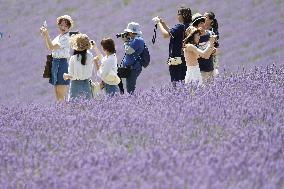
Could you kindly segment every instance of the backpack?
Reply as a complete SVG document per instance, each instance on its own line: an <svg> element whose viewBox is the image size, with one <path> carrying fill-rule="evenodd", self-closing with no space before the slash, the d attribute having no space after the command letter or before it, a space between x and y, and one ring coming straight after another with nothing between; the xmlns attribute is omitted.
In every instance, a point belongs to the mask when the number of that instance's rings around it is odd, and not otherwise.
<svg viewBox="0 0 284 189"><path fill-rule="evenodd" d="M143 67L145 68L149 65L150 61L150 55L149 50L145 43L144 44L144 49L142 53L140 55L141 62L140 62Z"/></svg>

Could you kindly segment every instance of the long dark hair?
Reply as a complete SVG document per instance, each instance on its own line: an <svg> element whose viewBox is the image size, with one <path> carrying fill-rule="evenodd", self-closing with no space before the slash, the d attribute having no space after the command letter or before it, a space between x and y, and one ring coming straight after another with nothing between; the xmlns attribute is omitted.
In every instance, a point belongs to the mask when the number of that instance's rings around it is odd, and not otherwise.
<svg viewBox="0 0 284 189"><path fill-rule="evenodd" d="M194 38L195 34L201 34L201 30L197 29L195 31L188 36L183 40L183 46L187 45L185 44L189 44L198 45L194 43Z"/></svg>
<svg viewBox="0 0 284 189"><path fill-rule="evenodd" d="M182 7L180 7L179 11L178 9L178 14L180 14L182 16L184 24L190 24L192 21L192 13L190 8Z"/></svg>
<svg viewBox="0 0 284 189"><path fill-rule="evenodd" d="M81 63L82 65L86 65L86 60L87 50L79 51L74 50L74 51L73 55L77 55L77 57L78 59L80 54L81 56Z"/></svg>
<svg viewBox="0 0 284 189"><path fill-rule="evenodd" d="M210 20L212 20L211 26L214 33L219 36L218 26L218 22L216 18L214 13L212 12L206 12L205 15L207 15Z"/></svg>

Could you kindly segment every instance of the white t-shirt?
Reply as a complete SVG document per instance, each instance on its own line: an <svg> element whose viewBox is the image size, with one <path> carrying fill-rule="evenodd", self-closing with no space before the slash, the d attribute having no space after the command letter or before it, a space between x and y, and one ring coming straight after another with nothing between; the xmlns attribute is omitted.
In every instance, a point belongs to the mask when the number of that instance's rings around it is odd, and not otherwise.
<svg viewBox="0 0 284 189"><path fill-rule="evenodd" d="M97 75L106 83L112 85L117 85L120 81L119 77L117 75L117 68L118 70L117 63L117 59L116 54L111 54L113 55L105 56L103 57L101 61L100 69L97 71Z"/></svg>
<svg viewBox="0 0 284 189"><path fill-rule="evenodd" d="M59 49L52 51L52 57L55 58L69 58L70 56L70 38L69 33L64 33L66 34L62 35L61 34L56 37L52 42L53 45L57 44L61 47Z"/></svg>
<svg viewBox="0 0 284 189"><path fill-rule="evenodd" d="M93 67L93 56L91 52L87 51L86 60L86 61L85 65L82 65L81 62L81 55L73 55L70 57L68 71L68 73L71 77L72 75L72 80L84 80L89 79L92 77Z"/></svg>

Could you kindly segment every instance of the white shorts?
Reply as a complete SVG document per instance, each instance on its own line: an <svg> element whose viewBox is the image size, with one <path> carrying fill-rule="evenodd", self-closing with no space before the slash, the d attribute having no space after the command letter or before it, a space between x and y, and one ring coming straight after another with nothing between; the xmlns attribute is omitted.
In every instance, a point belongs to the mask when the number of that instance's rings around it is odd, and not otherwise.
<svg viewBox="0 0 284 189"><path fill-rule="evenodd" d="M197 66L187 66L187 70L185 78L185 83L195 82L199 84L197 85L202 85L202 78L200 70L199 65L195 65Z"/></svg>

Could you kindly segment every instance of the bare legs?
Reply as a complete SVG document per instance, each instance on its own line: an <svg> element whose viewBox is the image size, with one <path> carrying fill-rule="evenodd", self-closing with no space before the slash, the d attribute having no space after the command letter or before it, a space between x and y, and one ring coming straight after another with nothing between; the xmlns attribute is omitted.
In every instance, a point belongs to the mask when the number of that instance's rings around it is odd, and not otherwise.
<svg viewBox="0 0 284 189"><path fill-rule="evenodd" d="M57 85L55 86L55 90L56 100L59 101L64 101L67 96L68 90L68 85Z"/></svg>

